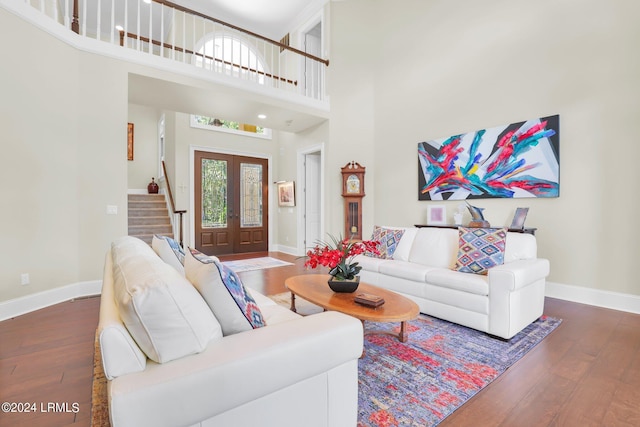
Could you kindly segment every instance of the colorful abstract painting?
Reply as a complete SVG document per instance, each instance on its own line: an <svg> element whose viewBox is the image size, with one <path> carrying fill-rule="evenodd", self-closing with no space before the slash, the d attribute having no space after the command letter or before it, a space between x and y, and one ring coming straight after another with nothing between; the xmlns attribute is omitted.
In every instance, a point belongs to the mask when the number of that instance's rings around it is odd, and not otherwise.
<svg viewBox="0 0 640 427"><path fill-rule="evenodd" d="M419 200L459 200L479 198L504 198L559 197L559 114L452 136L420 143L418 144L419 190Z"/></svg>

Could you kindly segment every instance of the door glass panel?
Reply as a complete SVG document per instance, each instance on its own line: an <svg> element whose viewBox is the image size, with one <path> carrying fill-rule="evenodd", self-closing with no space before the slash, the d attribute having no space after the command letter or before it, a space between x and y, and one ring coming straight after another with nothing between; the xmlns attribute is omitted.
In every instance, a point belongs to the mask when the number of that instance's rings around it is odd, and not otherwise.
<svg viewBox="0 0 640 427"><path fill-rule="evenodd" d="M262 227L262 165L256 164L240 163L240 195L241 227Z"/></svg>
<svg viewBox="0 0 640 427"><path fill-rule="evenodd" d="M228 223L227 214L227 181L228 174L227 161L208 159L202 159L201 177L202 181L202 228L226 228Z"/></svg>

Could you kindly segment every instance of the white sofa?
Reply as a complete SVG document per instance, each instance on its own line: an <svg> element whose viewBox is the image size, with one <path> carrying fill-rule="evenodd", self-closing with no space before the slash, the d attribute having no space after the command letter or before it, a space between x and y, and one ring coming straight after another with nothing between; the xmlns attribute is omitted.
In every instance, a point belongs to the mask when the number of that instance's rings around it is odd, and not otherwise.
<svg viewBox="0 0 640 427"><path fill-rule="evenodd" d="M357 421L357 364L363 348L362 324L357 319L335 312L328 312L302 317L280 306L257 292L248 290L259 307L267 326L222 337L218 323L205 302L199 302L187 285L193 287L186 278L160 259L149 246L134 238L128 237L116 240L106 257L98 330L104 371L108 381L109 413L112 427L136 426L300 426L355 426ZM134 337L142 331L132 321L126 303L131 303L135 315L144 315L142 332L150 334L152 342L139 344ZM169 357L171 361L153 362L142 349L149 345L159 348L156 358ZM188 328L199 329L192 341L190 331L180 330L182 319L187 319ZM180 350L193 345L186 353L192 353L180 357ZM173 304L174 300L181 304L177 312Z"/></svg>
<svg viewBox="0 0 640 427"><path fill-rule="evenodd" d="M421 312L494 335L508 340L543 314L545 289L545 280L550 270L549 261L537 257L536 238L530 234L507 232L503 264L489 269L487 275L467 273L453 270L457 258L459 246L459 234L457 229L428 227L422 228L384 227L382 228L405 230L393 254L393 259L381 259L360 255L355 259L363 268L360 274L362 281L398 292L414 300L419 306Z"/></svg>

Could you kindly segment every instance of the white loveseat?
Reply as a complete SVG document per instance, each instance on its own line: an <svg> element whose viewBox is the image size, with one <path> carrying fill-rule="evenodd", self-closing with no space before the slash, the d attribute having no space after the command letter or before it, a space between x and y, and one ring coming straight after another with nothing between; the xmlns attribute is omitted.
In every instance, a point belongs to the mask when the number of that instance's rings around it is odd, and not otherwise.
<svg viewBox="0 0 640 427"><path fill-rule="evenodd" d="M336 312L328 312L302 317L280 306L257 292L249 291L259 307L267 326L222 337L219 324L200 295L184 276L159 258L148 245L134 238L128 237L116 240L106 257L98 330L104 371L108 381L109 413L112 427L171 426L354 426L357 421L357 364L363 345L361 321ZM153 345L154 358L172 359L161 363L151 360L142 349ZM139 344L141 331L151 337L151 341ZM140 326L132 322L132 315L139 316Z"/></svg>
<svg viewBox="0 0 640 427"><path fill-rule="evenodd" d="M363 268L360 275L364 282L395 291L410 298L418 304L421 312L494 335L508 340L543 314L545 289L545 280L550 270L549 261L537 257L536 239L533 235L514 232L507 232L503 264L489 269L486 275L467 273L454 270L459 248L459 231L455 229L429 227L421 228L381 227L385 229L404 230L391 259L381 259L360 255L355 259Z"/></svg>

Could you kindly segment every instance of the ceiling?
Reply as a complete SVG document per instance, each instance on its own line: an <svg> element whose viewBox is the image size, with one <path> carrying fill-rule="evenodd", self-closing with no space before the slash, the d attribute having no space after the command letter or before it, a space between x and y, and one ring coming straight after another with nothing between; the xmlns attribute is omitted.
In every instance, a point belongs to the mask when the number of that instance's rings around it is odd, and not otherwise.
<svg viewBox="0 0 640 427"><path fill-rule="evenodd" d="M329 0L172 0L177 4L221 20L275 40L279 40L295 25L308 19L319 10Z"/></svg>
<svg viewBox="0 0 640 427"><path fill-rule="evenodd" d="M193 114L197 114L254 124L266 127L295 133L312 127L326 120L328 116L327 112L302 107L292 108L287 102L280 102L265 96L258 96L228 87L205 83L196 86L182 84L135 74L129 74L129 103L151 106L161 109ZM267 119L259 119L258 114L265 114Z"/></svg>

